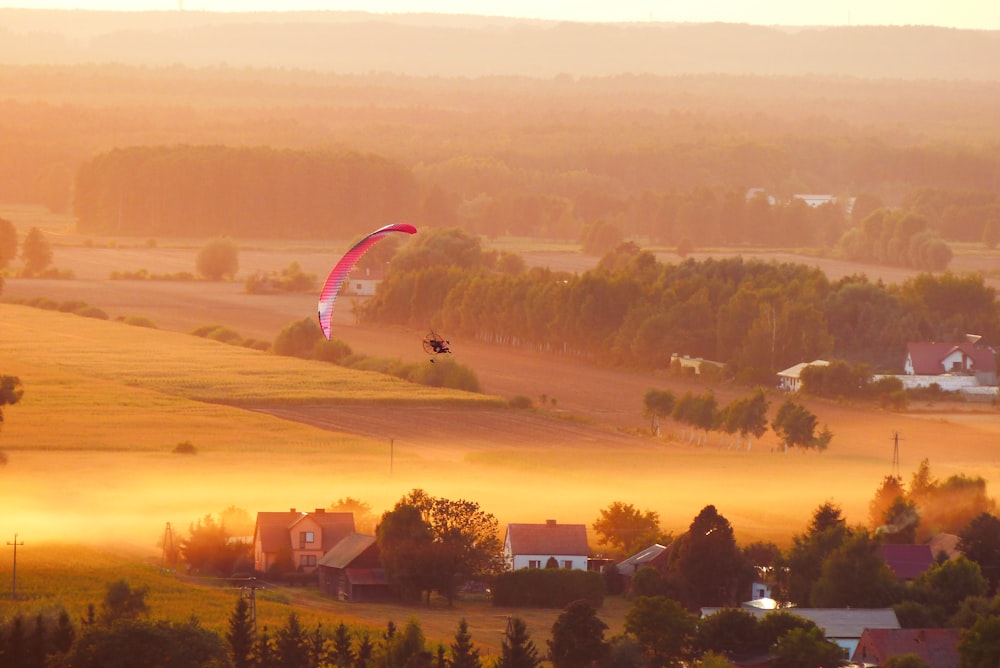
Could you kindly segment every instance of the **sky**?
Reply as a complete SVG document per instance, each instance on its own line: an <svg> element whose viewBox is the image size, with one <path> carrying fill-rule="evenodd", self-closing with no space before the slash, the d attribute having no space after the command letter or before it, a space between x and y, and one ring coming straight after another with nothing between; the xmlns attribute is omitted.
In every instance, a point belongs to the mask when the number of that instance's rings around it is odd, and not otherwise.
<svg viewBox="0 0 1000 668"><path fill-rule="evenodd" d="M965 29L1000 30L1000 3L993 0L829 0L822 2L795 0L617 0L613 2L582 2L578 0L14 0L6 6L37 9L81 9L126 11L149 10L175 10L224 12L243 11L338 10L359 10L377 13L432 13L485 15L588 22L724 22L766 25L929 25Z"/></svg>

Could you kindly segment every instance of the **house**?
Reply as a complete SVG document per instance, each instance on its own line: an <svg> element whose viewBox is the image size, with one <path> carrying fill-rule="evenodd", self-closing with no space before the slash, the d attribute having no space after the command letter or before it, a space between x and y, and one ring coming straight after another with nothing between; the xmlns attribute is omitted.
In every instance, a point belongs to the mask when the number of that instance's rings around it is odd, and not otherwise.
<svg viewBox="0 0 1000 668"><path fill-rule="evenodd" d="M616 564L615 568L620 577L624 591L628 591L631 586L631 579L640 569L647 566L656 567L657 559L668 552L668 547L660 544L654 544L643 549L622 561Z"/></svg>
<svg viewBox="0 0 1000 668"><path fill-rule="evenodd" d="M365 268L363 272L359 269L355 268L349 274L341 289L345 295L362 296L375 296L378 285L384 280L384 272L380 270L372 271L372 268Z"/></svg>
<svg viewBox="0 0 1000 668"><path fill-rule="evenodd" d="M671 369L678 369L682 371L687 369L691 369L690 373L697 375L701 375L703 370L712 371L721 371L726 367L723 363L698 357L691 357L687 355L681 355L677 353L672 353L670 363Z"/></svg>
<svg viewBox="0 0 1000 668"><path fill-rule="evenodd" d="M927 544L883 544L878 547L877 554L884 559L895 576L902 581L912 581L930 568L935 562L931 547Z"/></svg>
<svg viewBox="0 0 1000 668"><path fill-rule="evenodd" d="M541 568L554 567L581 570L587 570L589 550L585 524L558 524L556 520L547 520L545 524L508 524L504 545L504 555L507 570L517 570L523 568Z"/></svg>
<svg viewBox="0 0 1000 668"><path fill-rule="evenodd" d="M378 546L375 537L352 532L338 543L317 562L319 588L321 592L345 601L373 602L393 600L397 597L395 588L390 585L380 561Z"/></svg>
<svg viewBox="0 0 1000 668"><path fill-rule="evenodd" d="M787 392L797 392L801 387L801 381L800 374L806 368L812 366L828 366L830 362L823 360L815 360L812 362L807 362L799 363L782 371L777 374L778 380L778 389Z"/></svg>
<svg viewBox="0 0 1000 668"><path fill-rule="evenodd" d="M866 629L851 657L852 663L863 666L881 666L891 657L912 654L916 655L930 668L959 668L960 662L957 646L960 632L956 629L907 629Z"/></svg>
<svg viewBox="0 0 1000 668"><path fill-rule="evenodd" d="M822 630L826 638L846 650L848 656L852 655L859 644L863 633L867 629L900 629L900 624L893 609L889 608L872 609L850 608L793 608L781 608L782 611L791 613L812 621ZM741 608L753 614L759 619L771 613L771 609L763 609L751 604L742 604ZM701 616L706 617L724 608L701 608Z"/></svg>
<svg viewBox="0 0 1000 668"><path fill-rule="evenodd" d="M308 572L315 570L319 559L344 538L354 532L354 518L351 512L329 512L319 508L312 512L299 512L293 508L285 512L258 512L253 541L254 568L257 572L267 573L284 552L295 568Z"/></svg>
<svg viewBox="0 0 1000 668"><path fill-rule="evenodd" d="M946 374L975 377L979 386L997 386L998 380L996 352L990 347L979 344L980 336L969 335L964 342L956 343L930 342L908 342L904 366L904 374L911 376L940 376Z"/></svg>

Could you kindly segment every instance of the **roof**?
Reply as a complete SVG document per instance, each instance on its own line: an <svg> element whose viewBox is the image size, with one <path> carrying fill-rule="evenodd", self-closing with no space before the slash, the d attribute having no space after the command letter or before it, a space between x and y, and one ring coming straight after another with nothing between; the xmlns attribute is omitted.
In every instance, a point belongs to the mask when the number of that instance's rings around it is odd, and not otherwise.
<svg viewBox="0 0 1000 668"><path fill-rule="evenodd" d="M618 572L627 575L633 574L642 567L649 564L656 557L663 553L668 548L660 544L654 544L636 553L615 565Z"/></svg>
<svg viewBox="0 0 1000 668"><path fill-rule="evenodd" d="M823 360L815 360L811 362L802 362L797 364L782 371L778 372L778 376L793 378L799 378L802 370L811 366L828 366L830 362Z"/></svg>
<svg viewBox="0 0 1000 668"><path fill-rule="evenodd" d="M982 372L997 372L996 358L993 350L986 346L979 346L967 341L960 343L932 342L912 342L907 344L907 355L913 367L913 374L918 375L935 375L942 374L948 371L942 364L943 360L954 352L959 351L972 359L974 370Z"/></svg>
<svg viewBox="0 0 1000 668"><path fill-rule="evenodd" d="M585 524L558 524L553 519L543 524L508 524L506 542L510 544L511 553L517 555L579 555L586 556L589 552Z"/></svg>
<svg viewBox="0 0 1000 668"><path fill-rule="evenodd" d="M319 559L316 565L342 569L347 568L354 560L370 547L376 543L376 537L356 533L352 533L345 537Z"/></svg>
<svg viewBox="0 0 1000 668"><path fill-rule="evenodd" d="M893 608L864 609L860 608L805 608L791 607L778 609L812 621L822 630L828 639L860 638L864 629L899 629L900 625ZM742 606L742 608L760 618L776 611L759 609L751 606ZM725 608L713 607L701 609L702 618Z"/></svg>
<svg viewBox="0 0 1000 668"><path fill-rule="evenodd" d="M293 526L301 522L308 516L321 528L321 548L323 552L330 550L344 537L354 531L354 518L352 512L330 512L320 509L309 513L293 510L282 512L258 512L254 535L256 543L258 535L262 552L273 553L284 547L291 547L290 532Z"/></svg>
<svg viewBox="0 0 1000 668"><path fill-rule="evenodd" d="M930 545L926 544L919 545L915 544L883 544L878 547L877 552L886 562L898 579L911 580L916 578L930 568L934 563L934 556Z"/></svg>
<svg viewBox="0 0 1000 668"><path fill-rule="evenodd" d="M927 628L929 629L866 629L852 659L858 663L861 654L867 650L866 662L874 661L881 664L890 657L908 654L914 654L921 658L926 664L935 668L958 668L960 661L957 646L960 635L958 629Z"/></svg>

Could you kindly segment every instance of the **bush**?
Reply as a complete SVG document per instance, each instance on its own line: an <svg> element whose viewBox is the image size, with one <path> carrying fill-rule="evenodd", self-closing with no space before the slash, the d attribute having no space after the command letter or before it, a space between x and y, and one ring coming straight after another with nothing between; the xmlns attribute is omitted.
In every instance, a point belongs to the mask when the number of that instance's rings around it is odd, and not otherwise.
<svg viewBox="0 0 1000 668"><path fill-rule="evenodd" d="M414 365L410 372L403 377L410 381L434 387L444 387L472 392L479 392L479 386L478 379L472 370L449 359L442 359L426 365L422 364Z"/></svg>
<svg viewBox="0 0 1000 668"><path fill-rule="evenodd" d="M605 593L604 579L599 572L563 569L542 569L532 568L503 573L497 577L493 587L493 605L499 607L546 607L561 608L576 600L585 599L597 607L602 606Z"/></svg>
<svg viewBox="0 0 1000 668"><path fill-rule="evenodd" d="M314 345L313 355L314 359L321 361L337 364L341 364L353 355L353 351L347 343L338 339L327 340L323 337Z"/></svg>
<svg viewBox="0 0 1000 668"><path fill-rule="evenodd" d="M311 359L317 343L324 339L317 320L311 316L292 323L284 328L275 339L273 346L273 352L278 355L299 357L305 359Z"/></svg>
<svg viewBox="0 0 1000 668"><path fill-rule="evenodd" d="M517 395L508 401L508 406L517 409L529 409L533 408L533 402L531 398L525 395Z"/></svg>
<svg viewBox="0 0 1000 668"><path fill-rule="evenodd" d="M157 327L153 320L145 316L141 316L130 315L121 319L123 323L133 326L144 327L153 329L157 329Z"/></svg>
<svg viewBox="0 0 1000 668"><path fill-rule="evenodd" d="M172 452L175 454L180 454L193 455L197 453L195 446L189 441L186 441L179 443L173 448Z"/></svg>
<svg viewBox="0 0 1000 668"><path fill-rule="evenodd" d="M108 314L99 308L92 306L86 306L74 312L76 315L104 320L108 320L109 318Z"/></svg>
<svg viewBox="0 0 1000 668"><path fill-rule="evenodd" d="M223 278L232 278L238 269L238 248L234 241L226 237L220 237L211 240L198 251L196 258L196 268L199 274L211 280L219 280Z"/></svg>

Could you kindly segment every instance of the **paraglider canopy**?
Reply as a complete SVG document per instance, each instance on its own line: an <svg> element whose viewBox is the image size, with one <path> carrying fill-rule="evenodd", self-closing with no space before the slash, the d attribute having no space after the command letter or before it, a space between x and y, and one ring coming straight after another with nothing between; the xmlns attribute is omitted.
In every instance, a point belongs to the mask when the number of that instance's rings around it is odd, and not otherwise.
<svg viewBox="0 0 1000 668"><path fill-rule="evenodd" d="M329 275L322 289L318 305L318 315L320 327L326 339L331 339L331 319L335 301L343 283L348 273L362 256L377 242L392 232L402 232L408 234L413 234L417 231L415 227L407 223L397 223L382 227L368 235L355 244L341 259L335 266Z"/></svg>

